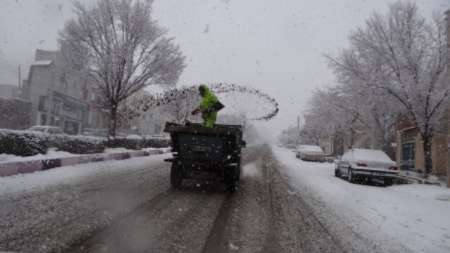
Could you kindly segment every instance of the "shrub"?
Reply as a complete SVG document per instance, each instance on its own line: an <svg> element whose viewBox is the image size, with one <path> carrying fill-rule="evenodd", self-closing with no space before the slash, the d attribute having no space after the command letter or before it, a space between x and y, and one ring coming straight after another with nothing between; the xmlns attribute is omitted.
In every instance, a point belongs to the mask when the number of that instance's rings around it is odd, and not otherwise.
<svg viewBox="0 0 450 253"><path fill-rule="evenodd" d="M50 146L55 148L59 151L63 151L75 154L86 154L101 153L104 151L105 147L104 143L104 139L99 138L79 136L59 135L51 135L50 138Z"/></svg>
<svg viewBox="0 0 450 253"><path fill-rule="evenodd" d="M107 140L103 138L81 136L59 135L50 135L37 132L27 131L19 131L0 129L0 153L10 154L20 156L30 156L47 153L48 148L57 148L55 150L69 152L75 154L83 154L102 153L106 147L111 148L124 148L134 150L139 150L143 148L159 148L168 147L170 143L170 139L160 138L146 138L142 139L138 138L118 138Z"/></svg>
<svg viewBox="0 0 450 253"><path fill-rule="evenodd" d="M49 143L48 139L46 135L37 133L24 131L19 131L5 130L1 129L0 132L0 153L2 153L20 156L31 156L39 154L46 154L49 147Z"/></svg>

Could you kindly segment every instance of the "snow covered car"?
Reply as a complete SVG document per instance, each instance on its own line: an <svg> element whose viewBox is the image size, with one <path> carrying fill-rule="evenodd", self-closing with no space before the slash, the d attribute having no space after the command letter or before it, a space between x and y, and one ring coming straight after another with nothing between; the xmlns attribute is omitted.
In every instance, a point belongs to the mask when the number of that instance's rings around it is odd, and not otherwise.
<svg viewBox="0 0 450 253"><path fill-rule="evenodd" d="M296 157L304 161L319 162L325 162L325 158L326 156L322 149L318 146L310 145L300 145L296 151Z"/></svg>
<svg viewBox="0 0 450 253"><path fill-rule="evenodd" d="M55 126L49 126L40 125L36 126L33 126L27 130L31 131L40 132L50 134L64 134L63 130L59 127Z"/></svg>
<svg viewBox="0 0 450 253"><path fill-rule="evenodd" d="M378 179L383 181L385 185L391 185L398 174L398 169L397 164L393 161L381 150L359 149L351 149L344 154L340 160L336 161L335 176L338 177L346 177L350 183L354 183L360 181L366 180L370 182L373 179Z"/></svg>

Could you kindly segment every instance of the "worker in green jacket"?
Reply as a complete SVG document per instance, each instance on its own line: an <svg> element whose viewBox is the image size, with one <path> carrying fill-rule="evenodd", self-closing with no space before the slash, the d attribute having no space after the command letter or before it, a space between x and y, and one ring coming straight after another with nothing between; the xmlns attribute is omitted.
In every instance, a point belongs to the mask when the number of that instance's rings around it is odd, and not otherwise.
<svg viewBox="0 0 450 253"><path fill-rule="evenodd" d="M202 98L201 102L198 108L193 111L192 114L194 115L200 112L201 112L202 117L203 121L204 121L203 126L210 128L212 128L214 125L216 121L217 117L217 112L223 108L224 107L210 89L205 85L200 85L199 87L199 91Z"/></svg>

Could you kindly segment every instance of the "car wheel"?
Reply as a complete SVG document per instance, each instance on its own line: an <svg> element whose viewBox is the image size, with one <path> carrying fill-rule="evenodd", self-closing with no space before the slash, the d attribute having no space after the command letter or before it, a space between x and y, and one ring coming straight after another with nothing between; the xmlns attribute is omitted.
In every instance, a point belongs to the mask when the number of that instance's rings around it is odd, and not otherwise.
<svg viewBox="0 0 450 253"><path fill-rule="evenodd" d="M389 186L393 185L393 179L391 178L384 178L384 184L385 186Z"/></svg>
<svg viewBox="0 0 450 253"><path fill-rule="evenodd" d="M240 167L235 166L231 166L227 168L225 172L225 176L224 181L225 181L226 189L228 192L233 193L237 191L239 187L240 175Z"/></svg>
<svg viewBox="0 0 450 253"><path fill-rule="evenodd" d="M335 176L339 178L341 177L341 175L340 170L336 168L335 171Z"/></svg>
<svg viewBox="0 0 450 253"><path fill-rule="evenodd" d="M349 168L348 175L348 180L350 183L354 183L356 182L355 180L355 176L354 178L353 172L351 168Z"/></svg>
<svg viewBox="0 0 450 253"><path fill-rule="evenodd" d="M173 163L171 168L170 175L170 181L171 185L174 189L178 189L181 185L183 178L183 171L181 166L176 165L176 163Z"/></svg>

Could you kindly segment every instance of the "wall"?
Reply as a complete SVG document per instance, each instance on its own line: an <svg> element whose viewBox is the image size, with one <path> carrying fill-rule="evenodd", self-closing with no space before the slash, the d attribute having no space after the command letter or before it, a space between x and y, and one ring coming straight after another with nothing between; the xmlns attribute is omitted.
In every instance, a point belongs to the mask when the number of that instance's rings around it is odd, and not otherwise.
<svg viewBox="0 0 450 253"><path fill-rule="evenodd" d="M433 139L432 148L433 174L439 176L446 176L449 165L449 156L447 144L447 140L448 138L446 134L436 133ZM414 144L415 148L415 159L414 164L415 170L419 170L423 171L425 168L425 158L423 146L423 142L421 137L417 130L408 130L415 134ZM397 163L401 164L403 155L402 152L402 147L403 141L401 135L405 132L399 131L397 139L397 153L396 155Z"/></svg>
<svg viewBox="0 0 450 253"><path fill-rule="evenodd" d="M39 123L38 120L39 115L38 110L39 104L39 100L41 96L46 96L48 93L48 91L53 82L54 73L50 67L46 66L31 66L29 79L27 83L28 83L29 96L27 99L32 103L31 120L33 126ZM48 97L48 102L50 99Z"/></svg>

